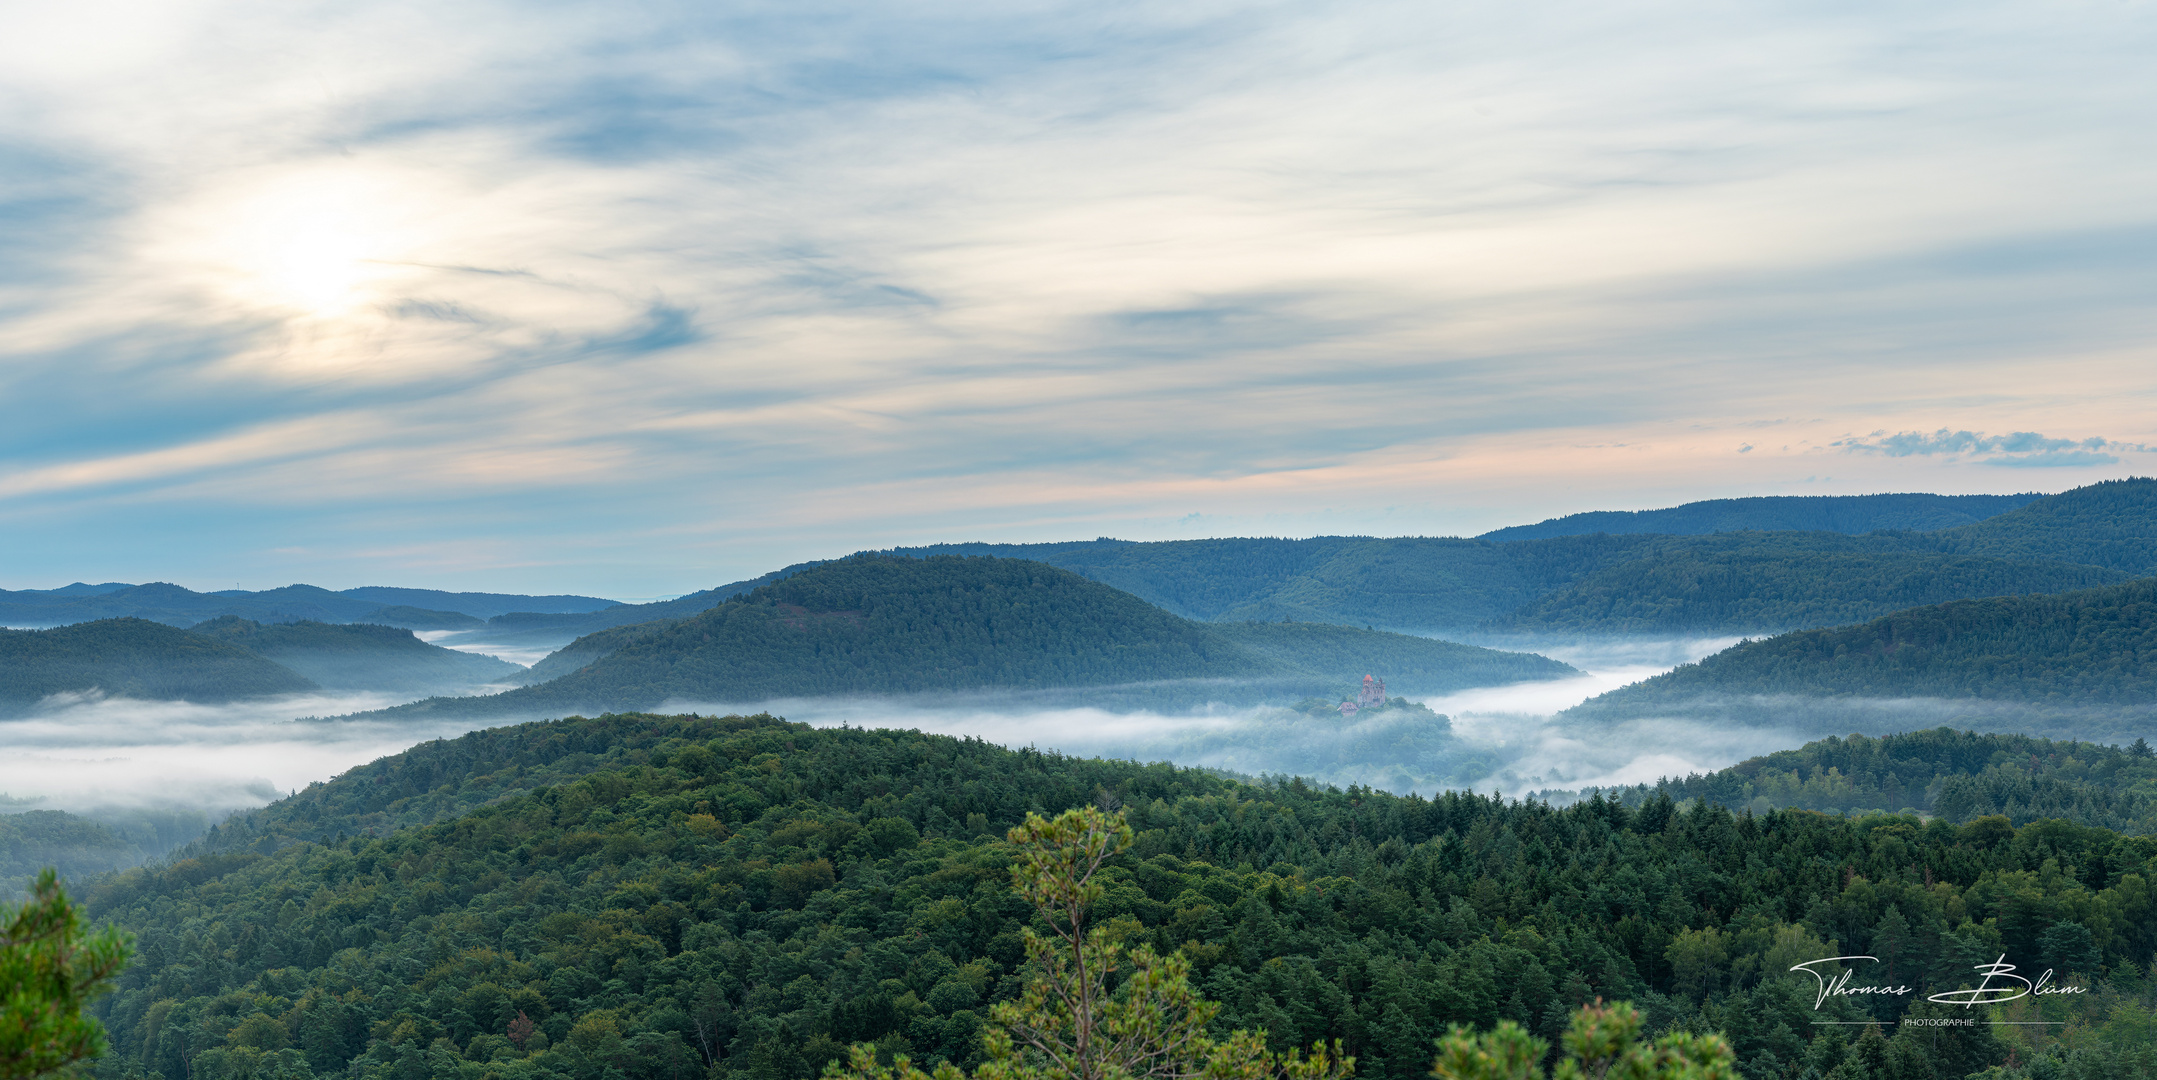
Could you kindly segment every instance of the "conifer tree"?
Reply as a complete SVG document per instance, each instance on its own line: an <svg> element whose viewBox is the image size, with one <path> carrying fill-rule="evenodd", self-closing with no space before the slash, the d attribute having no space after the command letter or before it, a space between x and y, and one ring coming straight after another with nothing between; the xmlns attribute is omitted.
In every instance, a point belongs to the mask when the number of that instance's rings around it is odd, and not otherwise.
<svg viewBox="0 0 2157 1080"><path fill-rule="evenodd" d="M28 901L20 905L0 905L0 1080L34 1077L103 1054L107 1042L99 1021L82 1015L84 1005L108 990L130 957L133 937L114 927L89 933L51 868L39 875Z"/></svg>

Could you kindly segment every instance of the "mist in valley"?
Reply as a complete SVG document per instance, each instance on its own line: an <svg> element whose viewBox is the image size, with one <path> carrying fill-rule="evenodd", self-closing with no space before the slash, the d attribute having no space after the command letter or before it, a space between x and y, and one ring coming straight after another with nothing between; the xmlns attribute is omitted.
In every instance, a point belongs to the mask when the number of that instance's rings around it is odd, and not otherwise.
<svg viewBox="0 0 2157 1080"><path fill-rule="evenodd" d="M1405 697L1417 707L1370 710L1352 719L1277 705L1204 704L1203 687L1160 696L1157 687L1106 688L1080 699L1067 692L882 697L802 697L753 703L670 701L656 711L713 714L767 712L809 725L914 729L1072 755L1173 763L1252 777L1300 776L1322 783L1427 795L1450 789L1567 801L1582 792L1712 771L1830 734L1880 734L1939 726L2044 734L2066 726L2094 732L2120 720L2027 707L1920 699L1894 701L1769 699L1700 702L1622 721L1566 713L1584 700L1720 651L1736 639L1632 639L1509 641L1505 644L1563 660L1583 672L1578 677ZM133 700L90 693L55 695L21 718L0 722L0 824L23 812L62 810L101 823L127 842L98 856L115 866L166 856L235 811L258 807L357 766L432 739L548 716L474 720L449 716L350 717L402 703L407 696L389 693L321 694L217 705ZM67 857L65 846L31 852L0 829L0 863ZM1248 701L1250 687L1223 688L1221 699ZM1178 703L1147 708L1129 702L1173 699Z"/></svg>

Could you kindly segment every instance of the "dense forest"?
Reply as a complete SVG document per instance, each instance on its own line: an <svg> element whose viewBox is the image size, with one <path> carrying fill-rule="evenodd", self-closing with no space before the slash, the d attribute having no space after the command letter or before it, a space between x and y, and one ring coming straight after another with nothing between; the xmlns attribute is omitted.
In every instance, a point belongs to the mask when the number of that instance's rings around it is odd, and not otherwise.
<svg viewBox="0 0 2157 1080"><path fill-rule="evenodd" d="M1196 620L1326 622L1416 632L1750 633L1854 621L1920 603L1963 597L2057 591L2157 571L2157 479L2111 481L2047 497L1896 495L1718 500L1653 511L1579 514L1466 539L1410 537L1247 538L1157 542L1101 540L1038 544L940 544L885 552L914 558L950 553L1033 559L1079 573ZM131 615L183 626L225 614L265 622L374 622L460 631L472 642L552 646L615 627L689 617L820 564L811 561L659 603L631 605L578 596L531 597L372 587L335 592L302 585L260 592L195 593L170 584L106 585L0 593L0 620L19 625L52 625ZM449 624L460 614L487 622Z"/></svg>
<svg viewBox="0 0 2157 1080"><path fill-rule="evenodd" d="M365 621L376 624L415 630L461 630L486 626L485 620L461 612L433 610L407 605L393 605L376 609L364 617Z"/></svg>
<svg viewBox="0 0 2157 1080"><path fill-rule="evenodd" d="M1621 717L1692 697L1771 695L1891 698L1972 698L2008 702L2089 703L2147 707L2157 700L2157 577L2117 585L2052 595L1963 600L1908 610L1855 626L1801 631L1739 644L1698 662L1607 693L1575 708L1580 715Z"/></svg>
<svg viewBox="0 0 2157 1080"><path fill-rule="evenodd" d="M2099 584L2157 569L2156 539L2157 514L2157 479L2111 481L2046 497L1976 521L1930 532L1893 529L1849 536L1843 529L1890 520L1888 503L1874 520L1853 509L1840 517L1824 506L1820 516L1762 505L1735 516L1702 506L1669 520L1670 527L1703 534L1594 533L1498 539L1323 537L1305 540L1231 539L1140 543L1111 540L1029 545L955 544L896 550L897 555L986 554L1039 559L1125 590L1187 617L1205 620L1320 621L1422 632L1740 633L1782 630L1873 617L1914 603L1970 596L2024 594ZM1757 522L1776 531L1718 531ZM1786 529L1785 523L1818 521L1810 531ZM1565 520L1592 527L1592 514Z"/></svg>
<svg viewBox="0 0 2157 1080"><path fill-rule="evenodd" d="M333 624L310 621L265 624L226 615L191 627L191 632L246 649L287 667L326 689L395 691L417 695L461 692L484 684L505 682L525 672L521 666L491 657L443 648L420 640L408 629L367 623Z"/></svg>
<svg viewBox="0 0 2157 1080"><path fill-rule="evenodd" d="M2157 756L2143 738L2127 747L1940 728L1872 738L1861 735L1826 738L1797 749L1756 757L1716 772L1600 792L1637 808L1664 793L1679 801L1699 798L1718 806L1761 813L1785 807L1841 813L1868 811L1936 815L1956 824L2000 814L2016 827L2051 818L2132 835L2157 835Z"/></svg>
<svg viewBox="0 0 2157 1080"><path fill-rule="evenodd" d="M36 807L43 799L16 799L0 793L0 903L12 899L16 890L43 868L54 867L64 876L77 879L101 872L132 867L163 856L203 836L210 824L207 815L198 809L169 806L107 806L98 809L93 816Z"/></svg>
<svg viewBox="0 0 2157 1080"><path fill-rule="evenodd" d="M283 1077L653 1080L706 1076L806 1080L856 1040L922 1060L978 1061L984 1010L1022 983L1018 930L1032 913L1011 891L1005 829L1026 813L1092 803L1121 807L1138 833L1134 849L1111 864L1097 916L1123 938L1188 955L1203 993L1225 1003L1218 1026L1264 1028L1277 1048L1339 1037L1368 1078L1421 1080L1445 1025L1512 1019L1545 1036L1597 995L1639 1003L1653 1030L1723 1030L1750 1078L1924 1078L1973 1076L2145 1077L2157 1068L2157 914L2149 888L2157 842L2069 824L1834 817L1794 810L1738 814L1657 796L1636 809L1599 797L1562 809L1454 793L1431 800L1284 782L1257 786L1170 766L1075 759L908 732L808 728L767 718L610 717L537 724L432 745L315 787L265 813L292 828L244 829L173 865L124 872L85 888L90 913L136 932L140 957L100 1009L114 1040L100 1074L194 1080ZM1978 1018L2060 1021L2065 1027L1862 1027L1851 1020L1963 1016L1920 995L1975 982L1970 968L1999 956L2090 990L1977 1009ZM1919 997L1829 997L1790 964L1858 952L1882 958L1860 981L1909 983Z"/></svg>
<svg viewBox="0 0 2157 1080"><path fill-rule="evenodd" d="M1537 524L1506 527L1483 534L1477 539L1507 541L1593 534L1639 534L1696 535L1727 532L1833 532L1855 535L1885 531L1934 531L1976 522L2016 509L2043 497L2035 493L2011 495L1947 495L1906 493L1845 496L1776 496L1707 500L1659 510L1583 512L1545 520Z"/></svg>
<svg viewBox="0 0 2157 1080"><path fill-rule="evenodd" d="M0 715L18 712L53 694L97 690L116 696L218 702L315 690L315 684L295 672L238 646L142 619L127 618L104 620L45 630L0 630Z"/></svg>
<svg viewBox="0 0 2157 1080"><path fill-rule="evenodd" d="M550 681L484 698L431 701L400 707L401 714L452 711L459 715L508 716L655 707L666 701L738 702L833 695L1089 689L1083 701L1137 706L1204 705L1208 700L1291 700L1332 689L1385 663L1398 663L1404 686L1433 691L1572 675L1575 669L1549 659L1388 633L1324 625L1216 626L1184 620L1125 592L1039 562L1001 558L859 556L810 568L686 620L613 630L570 644L563 668L590 654L598 657Z"/></svg>
<svg viewBox="0 0 2157 1080"><path fill-rule="evenodd" d="M1679 552L1605 568L1486 625L1499 631L1624 633L1661 635L1775 633L1798 627L1833 626L1863 621L1906 608L1964 598L2061 592L2120 582L2122 573L2094 566L1910 553L1882 555L1802 552Z"/></svg>
<svg viewBox="0 0 2157 1080"><path fill-rule="evenodd" d="M61 589L0 591L0 623L24 626L55 626L110 618L135 617L182 627L228 614L270 623L309 620L337 623L364 621L377 617L386 607L417 607L436 613L451 612L482 619L510 611L590 612L621 605L611 600L576 596L533 596L364 586L339 592L302 584L261 591L231 590L203 594L170 583L84 585L79 583Z"/></svg>
<svg viewBox="0 0 2157 1080"><path fill-rule="evenodd" d="M2133 478L2102 482L2036 501L2009 513L1930 535L1938 551L2003 558L2048 559L2095 565L2139 575L2157 574L2157 478Z"/></svg>
<svg viewBox="0 0 2157 1080"><path fill-rule="evenodd" d="M1571 666L1537 655L1500 651L1422 637L1327 624L1303 623L1226 622L1210 624L1208 629L1247 651L1287 667L1301 669L1326 681L1353 684L1360 674L1380 674L1393 690L1406 693L1440 693L1466 688L1579 675Z"/></svg>

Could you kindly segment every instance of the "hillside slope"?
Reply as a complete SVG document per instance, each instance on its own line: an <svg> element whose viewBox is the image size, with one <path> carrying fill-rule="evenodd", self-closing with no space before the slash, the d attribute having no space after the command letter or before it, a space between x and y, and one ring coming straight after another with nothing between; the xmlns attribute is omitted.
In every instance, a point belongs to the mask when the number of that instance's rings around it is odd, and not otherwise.
<svg viewBox="0 0 2157 1080"><path fill-rule="evenodd" d="M228 590L202 594L170 583L78 585L61 589L0 591L0 623L22 626L56 626L121 617L141 618L183 627L227 614L267 623L308 620L331 623L362 621L387 606L409 605L435 612L452 612L483 619L506 611L529 610L588 612L621 605L606 599L572 596L531 596L377 587L365 587L338 592L302 584L261 591Z"/></svg>
<svg viewBox="0 0 2157 1080"><path fill-rule="evenodd" d="M423 695L457 693L487 684L500 684L523 673L523 667L491 657L442 648L419 640L409 629L370 624L326 624L308 621L265 625L230 615L193 626L189 632L246 649L285 666L327 689L395 692Z"/></svg>
<svg viewBox="0 0 2157 1080"><path fill-rule="evenodd" d="M1793 551L1674 551L1609 567L1539 598L1487 624L1497 630L1519 632L1682 635L1689 634L1762 634L1859 622L1907 608L1965 598L2051 593L2116 583L2127 577L2117 570L2076 564L1919 553L1872 554Z"/></svg>
<svg viewBox="0 0 2157 1080"><path fill-rule="evenodd" d="M1401 660L1410 686L1436 690L1567 676L1574 670L1545 658L1348 628L1221 630L1174 616L1127 593L1038 562L998 558L862 556L815 566L689 619L611 630L569 645L562 661L534 666L569 671L550 681L486 698L403 705L402 712L456 710L462 715L517 716L652 709L667 701L734 703L800 697L972 692L1079 692L1092 704L1172 707L1216 700L1285 700L1339 691L1366 673L1387 673L1365 656Z"/></svg>
<svg viewBox="0 0 2157 1080"><path fill-rule="evenodd" d="M1912 604L1956 598L2052 591L2119 580L2157 566L2157 481L2130 479L2047 496L1870 496L1814 502L1803 498L1723 500L1616 520L1582 514L1473 539L1340 537L1135 542L1111 540L1029 545L951 544L894 550L903 555L961 554L1032 558L1108 583L1193 619L1331 622L1421 633L1759 633L1868 618ZM1613 527L1591 535L1571 533L1591 525ZM1663 526L1686 535L1632 531ZM1867 557L1838 564L1829 554Z"/></svg>
<svg viewBox="0 0 2157 1080"><path fill-rule="evenodd" d="M1802 697L1938 698L2145 707L2157 704L2157 577L2060 594L1966 600L1910 609L1854 626L1801 631L1739 644L1699 662L1602 695L1576 708L1585 713L1634 708L1701 696L1792 695Z"/></svg>
<svg viewBox="0 0 2157 1080"><path fill-rule="evenodd" d="M0 711L18 712L55 693L97 690L112 696L214 703L320 689L315 683L265 658L234 645L142 619L126 618L90 622L46 630L0 630Z"/></svg>
<svg viewBox="0 0 2157 1080"><path fill-rule="evenodd" d="M2009 513L1935 534L1940 550L1973 555L2021 559L2042 558L2100 566L2138 576L2157 573L2157 478L2133 478L2102 482L2041 499Z"/></svg>
<svg viewBox="0 0 2157 1080"><path fill-rule="evenodd" d="M2125 749L2091 743L1940 728L1871 738L1863 735L1825 738L1796 749L1755 757L1715 772L1602 792L1637 808L1664 791L1677 800L1701 798L1712 804L1760 813L1783 807L1836 812L1917 810L1961 825L1983 816L2003 814L2014 827L2050 818L2135 835L2157 835L2157 759L2144 739Z"/></svg>
<svg viewBox="0 0 2157 1080"><path fill-rule="evenodd" d="M1999 495L1947 495L1910 493L1849 496L1768 496L1700 501L1657 510L1584 512L1553 518L1531 525L1506 527L1479 535L1478 539L1504 542L1599 533L1689 535L1742 531L1819 531L1860 534L1882 531L1932 531L1968 524L2014 510L2040 498L2039 494Z"/></svg>
<svg viewBox="0 0 2157 1080"><path fill-rule="evenodd" d="M1501 651L1422 637L1320 623L1221 622L1207 625L1209 630L1253 654L1288 668L1300 669L1322 680L1351 690L1363 674L1380 674L1395 694L1436 694L1473 687L1578 676L1579 672L1570 666L1538 655Z"/></svg>
<svg viewBox="0 0 2157 1080"><path fill-rule="evenodd" d="M525 739L610 746L608 760L578 778L386 835L278 844L119 874L86 890L87 914L135 932L143 948L119 991L96 1008L112 1029L114 1074L204 1080L250 1076L595 1078L809 1080L856 1040L930 1064L978 1065L984 1012L1025 985L1022 931L1033 912L1012 893L1007 829L1027 814L1098 802L1125 807L1136 842L1106 866L1092 916L1155 948L1182 948L1225 1026L1265 1031L1277 1048L1339 1037L1365 1080L1421 1080L1448 1025L1510 1021L1547 1032L1594 996L1648 1001L1651 1030L1727 1027L1747 1076L1783 1076L1785 1061L1863 1077L1866 1060L1922 1061L1925 1077L1973 1075L2006 1058L1993 1030L1898 1027L1903 1009L1940 1015L1919 998L1837 998L1818 1008L1809 981L1786 976L1788 959L1881 951L1922 994L1966 980L1970 954L2117 982L2051 1003L2047 1016L2075 1023L2076 1076L2114 1075L2154 1016L2139 991L2157 934L2142 884L2156 868L2148 841L2052 822L2011 829L1899 818L1854 822L1794 811L1743 818L1656 801L1634 812L1601 798L1562 810L1453 792L1431 800L1289 783L1251 786L1172 766L1075 759L908 732L808 728L764 718L645 718L635 749L611 750L625 717L534 726L502 734L497 761ZM1893 1040L1811 1031L1822 1018L1850 1028L1874 1018Z"/></svg>

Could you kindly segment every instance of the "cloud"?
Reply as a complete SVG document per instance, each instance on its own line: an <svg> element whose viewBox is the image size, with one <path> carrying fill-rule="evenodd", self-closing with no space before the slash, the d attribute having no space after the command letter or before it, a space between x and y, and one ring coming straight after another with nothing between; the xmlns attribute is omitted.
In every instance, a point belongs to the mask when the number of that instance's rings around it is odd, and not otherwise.
<svg viewBox="0 0 2157 1080"><path fill-rule="evenodd" d="M2019 468L2076 467L2115 464L2122 459L2107 450L2141 453L2151 450L2148 445L2091 437L2079 440L2052 438L2033 432L2018 432L1997 436L1943 428L1930 433L1909 431L1840 440L1829 445L1841 446L1845 453L1877 454L1895 458L1938 455L1970 458L1988 465Z"/></svg>
<svg viewBox="0 0 2157 1080"><path fill-rule="evenodd" d="M37 12L0 46L0 517L22 585L120 577L227 583L239 577L649 594L686 591L800 559L901 542L1133 535L1268 531L1466 533L1568 511L1807 488L1819 466L1741 438L1761 416L1798 416L1776 443L1821 448L1843 431L1913 431L1940 414L1986 430L2102 430L2149 441L2151 219L2152 27L2110 8L2070 21L2015 3L1968 10L1772 8L1701 12L1630 0L1586 12L1519 4L1172 5L640 5L630 12L509 2L91 3ZM1984 484L1950 463L2115 466L2126 444L1854 456L1835 482L1851 490Z"/></svg>

